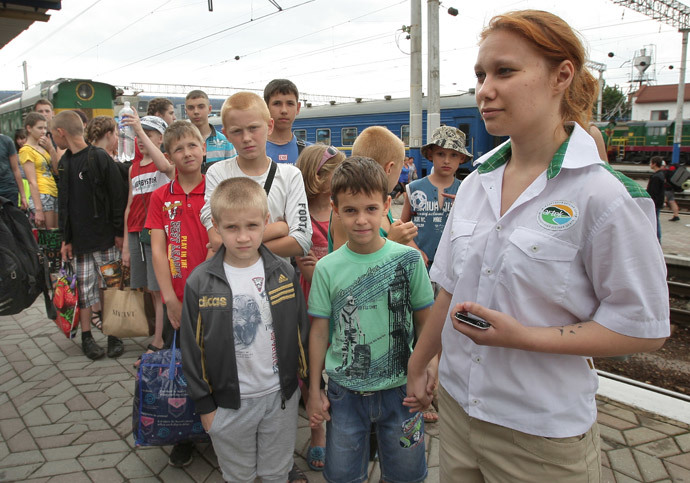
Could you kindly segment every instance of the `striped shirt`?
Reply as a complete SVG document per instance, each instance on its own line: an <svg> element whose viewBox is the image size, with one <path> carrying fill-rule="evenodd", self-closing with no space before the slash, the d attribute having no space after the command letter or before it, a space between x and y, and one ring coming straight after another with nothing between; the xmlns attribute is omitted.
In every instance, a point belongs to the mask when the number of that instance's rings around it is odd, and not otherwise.
<svg viewBox="0 0 690 483"><path fill-rule="evenodd" d="M209 124L211 131L210 135L206 139L206 154L202 167L202 173L205 173L212 164L219 161L235 157L237 154L233 146L227 139L222 132L216 130L213 125Z"/></svg>

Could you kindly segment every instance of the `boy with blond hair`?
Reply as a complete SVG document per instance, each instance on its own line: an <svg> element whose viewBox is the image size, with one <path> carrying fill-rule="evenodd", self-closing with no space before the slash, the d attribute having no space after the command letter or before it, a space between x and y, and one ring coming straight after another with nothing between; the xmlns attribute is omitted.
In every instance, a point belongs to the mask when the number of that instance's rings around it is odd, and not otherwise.
<svg viewBox="0 0 690 483"><path fill-rule="evenodd" d="M153 192L150 197L146 228L151 229L151 244L153 267L162 298L164 315L162 337L166 348L172 345L173 331L179 329L180 325L185 282L193 269L206 259L207 231L200 221L199 214L204 203L205 181L201 168L205 151L205 143L198 129L188 121L175 121L167 128L163 137L167 160L172 163L176 171L176 177ZM192 463L194 444L190 440L175 444L170 454L168 463L176 467L186 466Z"/></svg>
<svg viewBox="0 0 690 483"><path fill-rule="evenodd" d="M287 164L277 164L266 155L266 140L274 125L265 102L256 94L249 92L240 92L226 99L221 111L224 132L236 148L238 155L234 158L215 163L207 172L206 183L206 202L201 213L201 221L208 230L212 251L216 251L221 245L221 239L213 228L209 200L216 186L225 179L237 177L249 177L264 187L268 197L269 222L264 231L263 241L270 250L281 257L302 256L307 254L311 245L312 230L302 175L297 167Z"/></svg>
<svg viewBox="0 0 690 483"><path fill-rule="evenodd" d="M298 373L306 378L305 347L308 339L309 323L298 277L291 265L267 249L262 240L269 218L267 197L261 185L246 177L226 179L218 185L210 199L213 227L223 241L216 254L197 268L188 279L185 289L181 324L183 367L188 389L204 427L211 437L224 480L249 482L258 477L263 481L286 482L292 467L297 428L298 392Z"/></svg>
<svg viewBox="0 0 690 483"><path fill-rule="evenodd" d="M327 420L327 437L324 476L327 481L363 481L367 479L370 429L375 422L379 448L382 481L409 482L423 481L426 476L423 424L421 413L411 416L403 402L405 397L407 364L415 334L419 334L434 299L426 269L418 251L383 238L378 230L390 205L388 179L382 168L371 158L354 156L342 162L333 173L331 184L333 210L341 220L347 236L347 243L317 262L313 276L307 311L313 317L310 335L310 381L307 411L312 428ZM328 380L328 393L319 388L324 362ZM428 365L433 382L437 360Z"/></svg>
<svg viewBox="0 0 690 483"><path fill-rule="evenodd" d="M362 131L356 139L352 148L352 156L361 156L371 158L382 167L387 178L387 194L391 192L398 182L405 156L405 144L387 128L380 126L371 126ZM417 234L417 227L411 222L404 223L399 220L394 220L389 208L383 215L380 231L382 237L403 244L409 244ZM329 251L339 248L346 240L340 220L334 217L333 241L329 245Z"/></svg>
<svg viewBox="0 0 690 483"><path fill-rule="evenodd" d="M218 132L208 121L212 109L210 101L207 94L203 91L199 90L192 90L187 95L185 99L185 108L187 116L192 123L197 127L205 141L206 147L206 152L202 166L202 173L206 173L211 165L219 161L236 156L236 152L233 146L222 133Z"/></svg>

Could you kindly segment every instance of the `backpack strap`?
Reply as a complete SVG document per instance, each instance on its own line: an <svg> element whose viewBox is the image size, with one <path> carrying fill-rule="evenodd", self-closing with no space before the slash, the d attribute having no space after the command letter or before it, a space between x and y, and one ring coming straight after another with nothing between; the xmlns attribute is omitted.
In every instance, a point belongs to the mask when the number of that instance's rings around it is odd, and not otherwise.
<svg viewBox="0 0 690 483"><path fill-rule="evenodd" d="M303 149L307 146L305 141L300 139L297 139L296 142L298 150L298 156L302 153Z"/></svg>
<svg viewBox="0 0 690 483"><path fill-rule="evenodd" d="M269 170L269 172L264 185L264 189L266 192L267 197L269 193L277 170L277 164L275 161L271 161L271 166Z"/></svg>

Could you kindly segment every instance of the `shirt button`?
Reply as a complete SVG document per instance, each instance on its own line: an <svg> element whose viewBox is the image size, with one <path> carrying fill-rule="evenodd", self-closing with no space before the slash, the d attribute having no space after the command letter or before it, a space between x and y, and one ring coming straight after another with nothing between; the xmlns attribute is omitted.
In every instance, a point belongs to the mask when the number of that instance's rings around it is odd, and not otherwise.
<svg viewBox="0 0 690 483"><path fill-rule="evenodd" d="M532 251L536 253L539 249L540 248L536 245L533 245L531 248Z"/></svg>
<svg viewBox="0 0 690 483"><path fill-rule="evenodd" d="M189 207L191 207L191 204L186 205Z"/></svg>
<svg viewBox="0 0 690 483"><path fill-rule="evenodd" d="M474 356L474 362L479 363L477 364L481 363L481 358L480 356L476 356L475 358Z"/></svg>
<svg viewBox="0 0 690 483"><path fill-rule="evenodd" d="M496 228L497 231L499 231L503 228L502 227L501 225L497 225Z"/></svg>
<svg viewBox="0 0 690 483"><path fill-rule="evenodd" d="M487 275L491 275L493 273L492 269L486 269L486 273Z"/></svg>
<svg viewBox="0 0 690 483"><path fill-rule="evenodd" d="M479 400L477 399L473 399L472 401L472 405L476 405L475 406L479 404Z"/></svg>

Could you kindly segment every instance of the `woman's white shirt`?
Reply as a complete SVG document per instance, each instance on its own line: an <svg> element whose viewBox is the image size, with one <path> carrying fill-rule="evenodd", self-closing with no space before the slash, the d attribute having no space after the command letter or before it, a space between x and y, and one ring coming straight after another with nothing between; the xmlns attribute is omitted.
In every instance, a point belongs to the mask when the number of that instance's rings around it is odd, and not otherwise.
<svg viewBox="0 0 690 483"><path fill-rule="evenodd" d="M664 259L652 225L645 191L633 181L618 179L599 158L593 139L577 124L568 140L557 152L548 169L527 188L504 215L500 217L501 191L505 163L510 156L509 141L476 161L483 165L462 182L443 234L430 276L452 295L451 308L457 303L472 301L510 315L526 326L562 326L591 319L615 332L634 337L653 338L669 336L668 297ZM596 419L595 395L598 383L591 359L579 356L549 354L477 345L455 330L447 317L442 333L443 353L439 370L441 383L470 416L524 432L547 437L567 437L585 433Z"/></svg>

